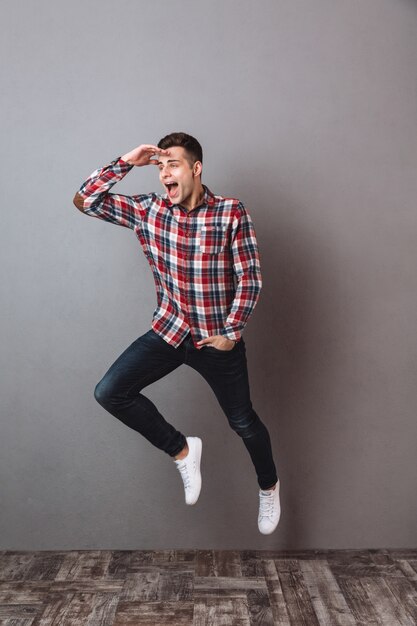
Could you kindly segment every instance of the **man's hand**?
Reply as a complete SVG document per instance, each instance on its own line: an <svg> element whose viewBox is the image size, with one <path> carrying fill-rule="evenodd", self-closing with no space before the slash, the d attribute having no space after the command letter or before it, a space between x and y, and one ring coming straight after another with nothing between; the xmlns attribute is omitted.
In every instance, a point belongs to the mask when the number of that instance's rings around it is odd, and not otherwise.
<svg viewBox="0 0 417 626"><path fill-rule="evenodd" d="M169 150L162 150L156 146L147 144L143 144L122 156L121 158L128 163L139 167L152 164L158 165L158 159L152 158L158 155L162 155L169 156Z"/></svg>
<svg viewBox="0 0 417 626"><path fill-rule="evenodd" d="M228 351L232 350L235 345L235 341L228 338L222 335L214 335L201 340L196 344L200 346L205 345L210 345L220 350Z"/></svg>

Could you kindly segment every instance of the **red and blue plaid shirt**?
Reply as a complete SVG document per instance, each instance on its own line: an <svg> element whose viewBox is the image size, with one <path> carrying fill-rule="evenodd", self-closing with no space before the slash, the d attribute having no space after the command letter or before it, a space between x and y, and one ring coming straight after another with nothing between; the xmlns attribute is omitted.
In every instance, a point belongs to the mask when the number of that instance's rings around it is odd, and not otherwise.
<svg viewBox="0 0 417 626"><path fill-rule="evenodd" d="M153 314L152 329L168 343L177 348L190 331L194 343L209 336L222 335L233 340L238 340L258 300L262 284L258 246L252 219L240 200L215 195L204 185L204 198L199 206L189 211L179 205L171 203L168 196L155 193L130 196L108 193L112 186L126 175L134 166L118 157L108 165L94 171L81 186L74 199L76 206L85 214L134 230L151 267L156 287L157 305Z"/></svg>

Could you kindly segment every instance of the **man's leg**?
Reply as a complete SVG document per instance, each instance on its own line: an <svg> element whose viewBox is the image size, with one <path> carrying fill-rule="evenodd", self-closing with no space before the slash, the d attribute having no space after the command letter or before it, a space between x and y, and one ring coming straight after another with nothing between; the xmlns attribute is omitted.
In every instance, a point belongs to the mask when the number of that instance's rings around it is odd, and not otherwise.
<svg viewBox="0 0 417 626"><path fill-rule="evenodd" d="M210 346L206 346L200 349L191 350L186 363L201 374L210 385L218 400L228 420L230 426L242 439L249 453L257 474L259 487L264 491L273 488L278 480L273 457L269 432L253 408L250 396L245 344L242 338L231 351L220 350Z"/></svg>
<svg viewBox="0 0 417 626"><path fill-rule="evenodd" d="M249 384L246 357L246 348L242 338L232 350L225 351L209 346L199 349L190 350L190 355L186 362L204 376L212 388L228 420L231 427L242 439L250 455L256 471L259 485L259 500L258 529L263 534L269 534L273 532L278 524L281 512L279 491L280 483L277 477L268 430L254 410L250 398Z"/></svg>
<svg viewBox="0 0 417 626"><path fill-rule="evenodd" d="M120 355L97 385L94 394L97 401L109 412L125 424L138 432L154 445L173 457L180 454L186 444L185 436L165 420L151 400L140 393L143 388L160 379L177 368L182 362L178 352L151 329L135 341Z"/></svg>

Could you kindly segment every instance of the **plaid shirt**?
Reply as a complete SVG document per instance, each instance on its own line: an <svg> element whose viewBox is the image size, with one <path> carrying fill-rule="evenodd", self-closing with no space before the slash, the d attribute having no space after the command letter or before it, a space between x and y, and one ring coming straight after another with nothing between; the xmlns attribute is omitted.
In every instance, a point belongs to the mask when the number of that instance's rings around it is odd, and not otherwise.
<svg viewBox="0 0 417 626"><path fill-rule="evenodd" d="M194 342L213 335L222 335L237 342L258 300L262 284L258 246L252 220L240 200L215 195L204 185L204 198L201 205L189 211L179 205L171 203L168 196L154 193L131 196L108 193L112 186L126 175L134 166L118 157L105 167L95 170L81 186L74 199L74 204L85 214L134 230L151 267L156 287L157 305L153 314L152 329L176 348L190 331Z"/></svg>

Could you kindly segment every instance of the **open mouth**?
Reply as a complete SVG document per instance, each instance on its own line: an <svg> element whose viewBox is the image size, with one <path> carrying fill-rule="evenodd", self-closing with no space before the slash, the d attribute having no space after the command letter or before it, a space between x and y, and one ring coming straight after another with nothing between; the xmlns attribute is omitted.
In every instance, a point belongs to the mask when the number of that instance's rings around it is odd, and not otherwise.
<svg viewBox="0 0 417 626"><path fill-rule="evenodd" d="M167 190L170 197L174 197L177 195L178 187L178 183L174 182L168 182L170 183L165 183L165 186Z"/></svg>

